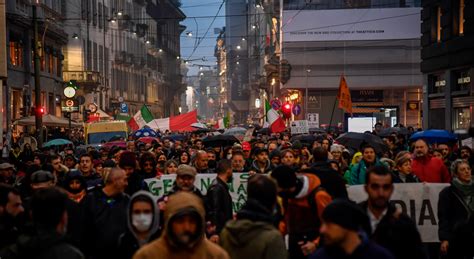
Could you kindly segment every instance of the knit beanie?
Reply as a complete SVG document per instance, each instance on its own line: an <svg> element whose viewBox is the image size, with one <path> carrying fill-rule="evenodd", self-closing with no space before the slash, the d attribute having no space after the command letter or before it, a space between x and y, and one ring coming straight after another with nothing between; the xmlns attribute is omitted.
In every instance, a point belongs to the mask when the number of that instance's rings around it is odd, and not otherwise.
<svg viewBox="0 0 474 259"><path fill-rule="evenodd" d="M126 151L120 154L119 163L119 167L122 168L129 166L130 167L136 168L136 163L137 159L135 154L134 152Z"/></svg>
<svg viewBox="0 0 474 259"><path fill-rule="evenodd" d="M347 230L359 231L361 228L367 231L367 227L370 226L369 219L362 209L353 202L351 201L340 199L336 199L328 205L324 210L322 216L323 221L330 223L336 224Z"/></svg>
<svg viewBox="0 0 474 259"><path fill-rule="evenodd" d="M285 189L291 188L296 186L297 184L297 179L295 171L291 167L283 165L276 167L273 171L272 169L271 177L275 179L276 180L279 187Z"/></svg>

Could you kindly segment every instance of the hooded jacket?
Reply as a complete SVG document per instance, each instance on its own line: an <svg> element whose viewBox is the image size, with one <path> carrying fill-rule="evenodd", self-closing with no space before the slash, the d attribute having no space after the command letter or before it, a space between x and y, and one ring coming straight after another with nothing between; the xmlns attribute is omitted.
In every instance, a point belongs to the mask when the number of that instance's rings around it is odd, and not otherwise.
<svg viewBox="0 0 474 259"><path fill-rule="evenodd" d="M270 211L254 200L248 200L242 209L237 215L237 220L228 222L220 235L220 244L229 254L232 259L245 258L276 259L284 259L289 257L281 234L272 224L273 219Z"/></svg>
<svg viewBox="0 0 474 259"><path fill-rule="evenodd" d="M270 160L267 160L266 165L264 171L261 171L261 170L257 163L257 160L254 160L251 165L250 169L251 171L255 171L257 173L265 174L270 173L272 168L271 169L271 164Z"/></svg>
<svg viewBox="0 0 474 259"><path fill-rule="evenodd" d="M387 166L377 158L376 159L373 164L374 165L367 166L367 165L364 159L362 159L359 163L352 167L350 174L349 184L352 185L365 184L367 171L370 167L375 166Z"/></svg>
<svg viewBox="0 0 474 259"><path fill-rule="evenodd" d="M185 192L179 192L170 196L167 205L164 215L164 230L160 238L144 246L134 255L133 259L156 258L175 259L179 258L188 259L199 259L203 258L214 259L225 259L229 258L228 254L221 248L205 238L205 211L204 206L200 198L192 194ZM198 215L199 220L196 234L194 240L192 240L188 247L184 247L177 244L174 240L171 225L178 215L184 215L182 214Z"/></svg>
<svg viewBox="0 0 474 259"><path fill-rule="evenodd" d="M118 244L119 258L131 258L138 249L153 240L159 237L159 209L153 197L149 192L143 191L139 191L132 196L127 210L127 223L128 229L119 238ZM145 198L149 200L152 205L153 216L153 220L149 230L149 233L147 239L141 242L138 239L138 235L136 230L132 222L132 212L134 201L138 198Z"/></svg>

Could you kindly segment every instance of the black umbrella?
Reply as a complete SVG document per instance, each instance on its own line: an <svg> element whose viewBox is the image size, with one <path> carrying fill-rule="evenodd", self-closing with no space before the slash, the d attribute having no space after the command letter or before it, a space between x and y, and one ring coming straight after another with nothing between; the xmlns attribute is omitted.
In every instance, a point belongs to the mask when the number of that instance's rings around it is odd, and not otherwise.
<svg viewBox="0 0 474 259"><path fill-rule="evenodd" d="M171 134L173 135L169 135L162 137L163 140L168 139L168 140L177 141L182 141L186 139L186 136L185 135L177 134Z"/></svg>
<svg viewBox="0 0 474 259"><path fill-rule="evenodd" d="M239 143L239 141L235 136L231 135L217 135L215 136L209 136L204 139L203 140L203 144L207 147L220 147L231 146L235 143Z"/></svg>
<svg viewBox="0 0 474 259"><path fill-rule="evenodd" d="M256 131L258 134L266 135L270 135L270 129L268 128L262 128Z"/></svg>
<svg viewBox="0 0 474 259"><path fill-rule="evenodd" d="M302 143L306 143L311 144L318 139L317 138L317 137L313 135L303 134L305 135L298 135L294 136L291 138L291 142L293 143L297 141L301 142Z"/></svg>
<svg viewBox="0 0 474 259"><path fill-rule="evenodd" d="M403 127L392 127L388 128L382 129L378 135L382 137L390 136L392 134L400 134L405 135L405 136L409 134L408 129Z"/></svg>
<svg viewBox="0 0 474 259"><path fill-rule="evenodd" d="M318 134L326 133L326 130L319 128L309 128L309 132L312 133L320 133Z"/></svg>
<svg viewBox="0 0 474 259"><path fill-rule="evenodd" d="M351 148L355 150L360 150L361 147L367 144L373 146L376 152L380 153L385 151L389 149L380 137L369 133L348 132L342 135L335 140L338 143L345 146L347 148Z"/></svg>

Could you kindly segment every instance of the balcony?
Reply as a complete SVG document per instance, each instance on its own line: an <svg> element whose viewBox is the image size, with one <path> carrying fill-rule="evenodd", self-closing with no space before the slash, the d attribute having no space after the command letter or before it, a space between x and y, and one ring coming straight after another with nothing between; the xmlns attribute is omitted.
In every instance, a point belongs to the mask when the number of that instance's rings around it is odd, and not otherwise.
<svg viewBox="0 0 474 259"><path fill-rule="evenodd" d="M86 92L91 92L95 90L98 86L102 84L102 76L99 72L95 71L63 71L63 78L65 82L67 82L71 80L75 80L76 81L78 86Z"/></svg>

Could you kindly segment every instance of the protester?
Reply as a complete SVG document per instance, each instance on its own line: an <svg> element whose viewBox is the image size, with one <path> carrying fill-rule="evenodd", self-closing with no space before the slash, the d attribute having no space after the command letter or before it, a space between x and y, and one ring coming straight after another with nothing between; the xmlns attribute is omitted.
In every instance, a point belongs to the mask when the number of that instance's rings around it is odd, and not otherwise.
<svg viewBox="0 0 474 259"><path fill-rule="evenodd" d="M243 153L239 151L235 151L237 152L232 152L231 163L232 167L232 171L236 173L248 172L248 171L245 167L245 161Z"/></svg>
<svg viewBox="0 0 474 259"><path fill-rule="evenodd" d="M232 183L233 177L231 163L229 160L220 160L216 169L217 177L213 181L207 192L206 201L207 216L211 224L216 229L212 233L208 233L212 242L218 243L219 235L227 221L232 219L233 214L232 211L232 197L230 196L228 183Z"/></svg>
<svg viewBox="0 0 474 259"><path fill-rule="evenodd" d="M367 212L370 220L371 235L371 239L388 250L398 259L421 259L426 258L425 252L422 247L421 237L414 222L406 215L402 213L395 206L390 203L390 199L394 189L392 173L384 166L374 166L367 171L365 189L368 195L368 200L360 204L363 210Z"/></svg>
<svg viewBox="0 0 474 259"><path fill-rule="evenodd" d="M472 154L472 149L470 147L466 146L462 146L459 151L459 158L464 160L468 162L471 166L474 165L474 161L473 160L474 158Z"/></svg>
<svg viewBox="0 0 474 259"><path fill-rule="evenodd" d="M160 238L140 248L133 258L138 259L169 258L185 258L194 259L209 258L224 259L229 258L228 254L221 248L217 245L206 239L204 235L205 231L205 210L202 202L200 198L190 193L180 192L170 196L164 216L164 230Z"/></svg>
<svg viewBox="0 0 474 259"><path fill-rule="evenodd" d="M16 181L14 173L15 169L14 165L9 163L1 163L0 166L0 183L2 183L11 185L15 184Z"/></svg>
<svg viewBox="0 0 474 259"><path fill-rule="evenodd" d="M276 183L270 178L263 175L256 175L251 177L248 182L247 193L247 200L245 204L236 216L237 220L228 222L220 234L220 244L229 254L232 259L247 258L274 259L284 259L288 257L283 238L280 233L273 225L273 212L276 206L277 192Z"/></svg>
<svg viewBox="0 0 474 259"><path fill-rule="evenodd" d="M249 170L255 173L262 174L266 174L271 172L271 165L270 161L268 157L268 152L266 149L256 148L254 152L255 158L253 161Z"/></svg>
<svg viewBox="0 0 474 259"><path fill-rule="evenodd" d="M84 178L78 171L73 171L75 172L70 172L66 177L64 181L63 188L67 191L68 197L72 200L77 203L80 203L86 195L87 185L87 184Z"/></svg>
<svg viewBox="0 0 474 259"><path fill-rule="evenodd" d="M79 161L79 165L78 169L86 181L88 190L91 190L102 185L102 181L101 176L97 174L93 168L92 160L92 156L91 155L86 153L81 155Z"/></svg>
<svg viewBox="0 0 474 259"><path fill-rule="evenodd" d="M472 245L474 242L474 219L472 216L474 213L474 185L472 180L471 167L466 161L459 159L452 162L452 167L453 179L450 186L442 190L439 195L438 209L439 227L438 233L441 244L440 250L443 255L447 255L447 258L460 258L458 259L471 258L474 256L474 249Z"/></svg>
<svg viewBox="0 0 474 259"><path fill-rule="evenodd" d="M281 164L289 167L296 168L297 168L297 161L295 155L295 154L291 149L288 149L281 151Z"/></svg>
<svg viewBox="0 0 474 259"><path fill-rule="evenodd" d="M170 159L172 160L168 160L165 164L165 168L164 173L165 175L170 174L175 174L177 173L178 165L179 167L178 162L175 162L177 161Z"/></svg>
<svg viewBox="0 0 474 259"><path fill-rule="evenodd" d="M69 171L69 169L61 163L61 157L58 155L51 155L49 158L49 164L50 164L52 168L52 172L55 178L55 184L59 186L63 186L66 176Z"/></svg>
<svg viewBox="0 0 474 259"><path fill-rule="evenodd" d="M0 251L4 248L14 243L21 232L21 215L24 211L22 200L19 191L11 186L4 183L0 183Z"/></svg>
<svg viewBox="0 0 474 259"><path fill-rule="evenodd" d="M365 184L366 176L366 172L370 167L383 165L379 160L376 155L375 148L370 145L366 145L361 149L362 155L362 160L358 163L352 167L350 174L350 178L349 185Z"/></svg>
<svg viewBox="0 0 474 259"><path fill-rule="evenodd" d="M153 197L149 192L143 191L139 191L131 197L127 212L127 224L128 230L119 237L118 248L118 258L130 259L138 249L158 238L159 234L159 211Z"/></svg>
<svg viewBox="0 0 474 259"><path fill-rule="evenodd" d="M157 172L156 168L157 164L156 159L154 154L150 152L146 152L142 153L139 159L139 167L140 169L138 174L139 174L142 179L148 179L157 177ZM166 169L166 164L165 166L165 171Z"/></svg>
<svg viewBox="0 0 474 259"><path fill-rule="evenodd" d="M343 177L336 171L331 168L328 162L328 152L321 147L313 149L313 159L314 163L312 164L310 169L304 171L310 172L316 175L320 179L321 183L321 187L325 189L334 199L338 198L342 198L347 199L348 197L347 189Z"/></svg>
<svg viewBox="0 0 474 259"><path fill-rule="evenodd" d="M0 257L9 259L13 258L50 259L59 259L66 258L77 259L84 258L84 255L75 247L66 242L65 238L68 222L68 216L66 208L67 200L67 195L58 188L51 187L49 188L44 188L35 192L31 201L31 214L35 230L35 234L28 236L23 236L19 238L16 244L1 252Z"/></svg>
<svg viewBox="0 0 474 259"><path fill-rule="evenodd" d="M64 164L67 168L71 170L71 169L75 169L76 167L76 157L75 159L74 155L70 154L64 157Z"/></svg>
<svg viewBox="0 0 474 259"><path fill-rule="evenodd" d="M279 226L281 233L289 235L289 250L290 258L304 258L315 251L319 240L319 231L321 216L324 209L332 200L330 195L320 187L320 179L315 175L306 173L302 174L296 174L293 169L287 166L279 166L272 172L271 177L277 181L278 187L278 193L282 200L283 219Z"/></svg>
<svg viewBox="0 0 474 259"><path fill-rule="evenodd" d="M442 160L433 157L429 154L429 150L427 142L422 139L420 139L415 142L414 157L412 164L412 170L415 175L423 182L436 183L448 183L451 181L451 177L447 169Z"/></svg>
<svg viewBox="0 0 474 259"><path fill-rule="evenodd" d="M208 155L205 151L201 150L198 150L196 153L195 161L194 161L193 165L196 169L198 174L207 174L214 173L214 171L208 167Z"/></svg>
<svg viewBox="0 0 474 259"><path fill-rule="evenodd" d="M179 164L184 164L189 165L190 163L190 157L189 153L188 153L185 151L181 151L181 153L178 153L179 160Z"/></svg>
<svg viewBox="0 0 474 259"><path fill-rule="evenodd" d="M84 251L89 258L112 258L117 256L117 244L119 236L127 230L127 209L130 198L125 192L127 185L127 180L126 173L122 168L114 167L104 180L105 186L101 189L97 189L87 195L84 201L83 220L84 234L83 247Z"/></svg>
<svg viewBox="0 0 474 259"><path fill-rule="evenodd" d="M137 192L141 190L146 190L148 189L142 177L136 169L137 167L137 162L135 153L128 151L126 151L121 154L119 161L119 167L123 169L126 173L127 179L128 184L125 191L130 196Z"/></svg>
<svg viewBox="0 0 474 259"><path fill-rule="evenodd" d="M368 239L367 234L364 229L368 223L368 219L365 213L352 202L343 200L335 200L327 206L322 215L322 222L320 230L322 239L323 247L317 250L315 254L309 257L311 259L339 259L346 258L369 259L395 259L386 249L376 244Z"/></svg>
<svg viewBox="0 0 474 259"><path fill-rule="evenodd" d="M406 156L398 156L395 161L395 170L392 171L393 177L393 182L396 183L415 183L420 182L419 178L415 175L412 172L412 168L411 166L412 162L411 158L410 158Z"/></svg>

